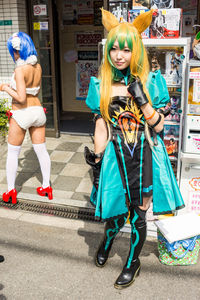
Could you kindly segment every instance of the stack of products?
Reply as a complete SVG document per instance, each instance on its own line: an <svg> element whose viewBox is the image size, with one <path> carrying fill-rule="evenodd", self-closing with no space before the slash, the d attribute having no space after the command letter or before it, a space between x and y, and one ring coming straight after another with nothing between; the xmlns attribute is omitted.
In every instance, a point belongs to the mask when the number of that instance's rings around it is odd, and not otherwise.
<svg viewBox="0 0 200 300"><path fill-rule="evenodd" d="M153 16L152 23L150 27L142 33L142 38L155 38L153 39L162 38L177 38L181 36L182 20L182 9L178 8L174 8L174 0L133 0L132 2L129 0L110 0L109 3L109 10L117 17L119 21L125 21L132 22L139 15L151 9L155 9Z"/></svg>

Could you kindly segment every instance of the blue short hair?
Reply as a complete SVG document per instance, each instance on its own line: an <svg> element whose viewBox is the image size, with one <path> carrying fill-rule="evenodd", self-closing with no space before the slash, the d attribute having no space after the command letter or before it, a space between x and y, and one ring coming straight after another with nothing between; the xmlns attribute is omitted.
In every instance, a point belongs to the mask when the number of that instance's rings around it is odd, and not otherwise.
<svg viewBox="0 0 200 300"><path fill-rule="evenodd" d="M19 54L21 59L26 60L29 56L33 55L37 56L37 52L35 48L34 44L30 36L23 32L19 32L15 34L15 35L19 37L20 41L20 47ZM12 56L14 63L15 61L14 56L14 52L16 52L16 51L13 47L12 42L13 36L12 36L8 39L7 44L7 45L10 55Z"/></svg>

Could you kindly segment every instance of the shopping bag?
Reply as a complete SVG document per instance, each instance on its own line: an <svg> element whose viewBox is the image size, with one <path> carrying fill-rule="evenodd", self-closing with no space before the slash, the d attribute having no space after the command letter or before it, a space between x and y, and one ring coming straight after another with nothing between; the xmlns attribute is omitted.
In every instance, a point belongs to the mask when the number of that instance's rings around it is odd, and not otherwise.
<svg viewBox="0 0 200 300"><path fill-rule="evenodd" d="M167 265L178 265L176 266L185 265L192 265L197 263L200 246L200 236L196 236L188 239L176 241L172 243L169 243L162 234L159 230L157 231L158 243L159 261L164 264Z"/></svg>

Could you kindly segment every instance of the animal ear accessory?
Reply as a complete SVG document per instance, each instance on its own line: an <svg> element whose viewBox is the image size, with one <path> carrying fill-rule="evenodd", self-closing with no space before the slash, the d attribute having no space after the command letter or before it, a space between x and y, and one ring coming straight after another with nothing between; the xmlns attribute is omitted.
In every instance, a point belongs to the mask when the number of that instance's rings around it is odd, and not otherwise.
<svg viewBox="0 0 200 300"><path fill-rule="evenodd" d="M154 10L152 9L147 12L143 13L136 17L134 21L131 23L129 23L129 24L137 29L140 35L146 28L148 28L149 27L152 21L152 17ZM108 32L113 28L119 25L120 23L116 17L110 12L102 8L102 23L105 28Z"/></svg>

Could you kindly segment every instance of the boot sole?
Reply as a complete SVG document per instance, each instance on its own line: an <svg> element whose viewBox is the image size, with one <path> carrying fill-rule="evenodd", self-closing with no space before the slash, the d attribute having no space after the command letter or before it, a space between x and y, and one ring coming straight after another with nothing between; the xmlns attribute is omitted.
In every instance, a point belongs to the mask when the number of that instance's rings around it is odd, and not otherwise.
<svg viewBox="0 0 200 300"><path fill-rule="evenodd" d="M115 283L114 286L116 289L123 289L130 286L135 280L136 277L139 276L140 270L141 267L139 267L136 271L134 276L132 280L128 283L123 285L119 285Z"/></svg>

